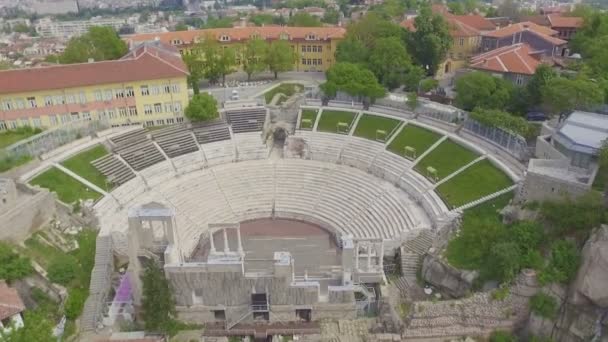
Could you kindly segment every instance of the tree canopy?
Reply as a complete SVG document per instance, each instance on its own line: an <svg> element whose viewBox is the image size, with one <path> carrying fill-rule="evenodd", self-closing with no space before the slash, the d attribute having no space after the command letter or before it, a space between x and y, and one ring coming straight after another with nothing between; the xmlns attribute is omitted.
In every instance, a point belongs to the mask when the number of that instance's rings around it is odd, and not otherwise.
<svg viewBox="0 0 608 342"><path fill-rule="evenodd" d="M27 310L24 314L24 327L5 332L0 328L0 342L29 342L33 341L46 342L53 342L58 340L52 336L53 324L43 313L36 310Z"/></svg>
<svg viewBox="0 0 608 342"><path fill-rule="evenodd" d="M378 81L371 71L358 65L350 63L337 63L328 70L326 74L328 80L320 86L327 97L334 98L339 90L357 98L373 103L375 99L383 97L387 91L378 83Z"/></svg>
<svg viewBox="0 0 608 342"><path fill-rule="evenodd" d="M0 241L0 279L8 280L8 282L20 279L32 273L33 271L29 258L23 257L13 251L10 245Z"/></svg>
<svg viewBox="0 0 608 342"><path fill-rule="evenodd" d="M260 39L249 39L242 49L242 61L243 69L247 74L248 82L254 73L258 73L264 71L266 68L266 56L268 48L267 43Z"/></svg>
<svg viewBox="0 0 608 342"><path fill-rule="evenodd" d="M491 75L483 72L475 71L462 76L456 80L455 87L457 94L455 100L456 105L462 109L470 111L478 107L488 109L499 109L503 110L507 105L511 97L513 86L509 82Z"/></svg>
<svg viewBox="0 0 608 342"><path fill-rule="evenodd" d="M58 57L61 64L82 63L86 62L91 58L97 61L110 60L119 59L127 53L128 49L126 44L111 27L100 27L96 26L90 28L88 32L81 36L72 38L68 43L64 52Z"/></svg>
<svg viewBox="0 0 608 342"><path fill-rule="evenodd" d="M549 80L541 89L541 93L543 106L549 109L552 113L557 114L568 113L575 109L591 109L595 106L604 102L604 91L597 83L591 80L581 77L574 79L570 79L563 77L556 77Z"/></svg>
<svg viewBox="0 0 608 342"><path fill-rule="evenodd" d="M154 261L148 261L145 266L144 272L142 276L142 304L143 316L145 323L145 330L153 332L172 333L173 323L173 317L175 314L175 306L169 285L162 269Z"/></svg>
<svg viewBox="0 0 608 342"><path fill-rule="evenodd" d="M404 81L405 75L412 67L410 58L401 40L397 37L381 38L376 43L375 49L371 53L369 57L369 66L381 83L388 88L395 88L401 85Z"/></svg>
<svg viewBox="0 0 608 342"><path fill-rule="evenodd" d="M185 110L185 114L187 118L194 122L211 120L218 117L217 102L214 97L205 92L201 94L195 94L189 103Z"/></svg>
<svg viewBox="0 0 608 342"><path fill-rule="evenodd" d="M274 73L275 80L279 74L277 73L288 71L292 69L297 57L295 52L292 49L288 42L283 40L279 40L272 43L268 49L265 62L269 70Z"/></svg>
<svg viewBox="0 0 608 342"><path fill-rule="evenodd" d="M288 26L303 27L318 27L322 26L321 21L317 18L305 12L298 12L290 17L288 21Z"/></svg>
<svg viewBox="0 0 608 342"><path fill-rule="evenodd" d="M415 18L414 25L416 29L414 32L408 32L407 36L408 50L412 55L419 65L423 66L428 70L429 74L434 74L437 70L440 63L444 61L451 46L453 41L449 31L448 25L442 16L432 13L430 6L423 6L420 10L419 15Z"/></svg>

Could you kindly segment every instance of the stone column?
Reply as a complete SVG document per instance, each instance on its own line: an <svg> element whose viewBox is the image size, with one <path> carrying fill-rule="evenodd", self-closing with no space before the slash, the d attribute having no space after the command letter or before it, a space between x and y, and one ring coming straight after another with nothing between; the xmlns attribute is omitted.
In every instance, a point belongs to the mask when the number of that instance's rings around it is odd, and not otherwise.
<svg viewBox="0 0 608 342"><path fill-rule="evenodd" d="M210 231L209 236L210 241L210 245L211 253L215 253L216 251L214 241L214 236L213 231Z"/></svg>
<svg viewBox="0 0 608 342"><path fill-rule="evenodd" d="M359 268L359 241L355 242L355 251L354 256L355 254L355 270L358 270Z"/></svg>
<svg viewBox="0 0 608 342"><path fill-rule="evenodd" d="M380 245L380 246L379 265L381 270L383 269L383 264L384 246L384 242L385 241L381 240Z"/></svg>
<svg viewBox="0 0 608 342"><path fill-rule="evenodd" d="M224 253L228 253L229 252L229 248L228 239L226 228L222 228L224 243Z"/></svg>
<svg viewBox="0 0 608 342"><path fill-rule="evenodd" d="M243 253L243 248L242 243L240 230L240 226L236 228L237 233L237 237L238 251L239 253Z"/></svg>
<svg viewBox="0 0 608 342"><path fill-rule="evenodd" d="M371 269L371 242L368 242L367 247L367 271L370 271Z"/></svg>

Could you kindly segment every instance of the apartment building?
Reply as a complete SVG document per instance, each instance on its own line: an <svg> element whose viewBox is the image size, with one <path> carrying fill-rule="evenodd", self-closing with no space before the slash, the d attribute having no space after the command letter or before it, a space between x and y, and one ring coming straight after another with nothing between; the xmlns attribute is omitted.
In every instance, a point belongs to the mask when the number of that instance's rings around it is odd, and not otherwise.
<svg viewBox="0 0 608 342"><path fill-rule="evenodd" d="M89 20L59 21L55 21L50 18L44 18L39 20L35 26L37 33L44 37L49 37L68 38L82 35L88 32L89 28L95 26L104 26L111 27L117 31L122 27L127 24L127 19L123 18L106 18L96 17Z"/></svg>
<svg viewBox="0 0 608 342"><path fill-rule="evenodd" d="M325 71L336 62L334 55L338 42L343 39L346 33L345 27L286 27L270 26L268 27L240 27L171 32L164 32L132 35L124 38L130 46L144 42L157 41L175 46L182 52L206 37L212 37L225 46L240 47L250 39L256 38L266 40L269 44L277 40L286 40L298 57L293 67L293 71Z"/></svg>
<svg viewBox="0 0 608 342"><path fill-rule="evenodd" d="M178 123L184 121L184 110L188 103L187 69L176 49L158 44L141 44L119 60L4 71L0 72L0 131L28 125L33 127L50 128L80 120L107 120L113 126L140 124L148 126Z"/></svg>
<svg viewBox="0 0 608 342"><path fill-rule="evenodd" d="M557 37L558 32L548 27L538 25L532 22L516 23L494 31L484 33L482 39L482 48L484 52L520 43L524 43L528 45L536 51L541 53L544 57L560 57L565 55L567 42Z"/></svg>

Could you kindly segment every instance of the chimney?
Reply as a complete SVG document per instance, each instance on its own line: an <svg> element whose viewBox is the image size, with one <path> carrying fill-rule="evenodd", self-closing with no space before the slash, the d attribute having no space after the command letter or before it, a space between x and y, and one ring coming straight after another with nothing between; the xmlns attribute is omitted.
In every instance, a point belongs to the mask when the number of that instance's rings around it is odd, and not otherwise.
<svg viewBox="0 0 608 342"><path fill-rule="evenodd" d="M88 58L88 63L93 63L94 62L94 58Z"/></svg>

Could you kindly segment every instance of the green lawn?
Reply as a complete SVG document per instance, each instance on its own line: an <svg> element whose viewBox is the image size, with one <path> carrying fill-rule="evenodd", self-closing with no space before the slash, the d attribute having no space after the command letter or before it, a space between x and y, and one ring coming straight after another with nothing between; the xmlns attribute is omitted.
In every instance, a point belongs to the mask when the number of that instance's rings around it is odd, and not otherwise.
<svg viewBox="0 0 608 342"><path fill-rule="evenodd" d="M101 194L89 189L84 185L65 173L54 167L39 175L30 181L31 184L41 186L57 193L58 199L65 203L72 203L80 199L93 199L95 200L101 197Z"/></svg>
<svg viewBox="0 0 608 342"><path fill-rule="evenodd" d="M379 116L368 114L363 114L358 123L353 135L373 140L376 140L376 130L383 130L388 134L382 139L385 141L389 139L395 128L399 125L400 121L396 119Z"/></svg>
<svg viewBox="0 0 608 342"><path fill-rule="evenodd" d="M318 114L318 110L314 109L303 109L302 112L301 116L300 129L312 129L316 120ZM307 127L302 127L302 120L305 120L303 119L307 119L311 121L310 127L306 126Z"/></svg>
<svg viewBox="0 0 608 342"><path fill-rule="evenodd" d="M21 140L26 139L43 131L39 129L35 129L28 126L24 126L26 127L21 127L15 130L11 130L0 133L0 148L4 148L13 144Z"/></svg>
<svg viewBox="0 0 608 342"><path fill-rule="evenodd" d="M349 128L356 116L356 113L352 112L341 111L329 110L323 110L321 116L317 129L319 131L337 133L337 125L339 122L343 122L347 123Z"/></svg>
<svg viewBox="0 0 608 342"><path fill-rule="evenodd" d="M103 145L98 145L64 161L62 165L94 184L105 190L109 190L106 181L106 177L93 166L91 162L108 154L107 151Z"/></svg>
<svg viewBox="0 0 608 342"><path fill-rule="evenodd" d="M395 138L388 147L388 150L399 155L404 156L404 147L409 146L415 148L417 157L423 153L438 140L441 138L441 135L421 127L410 124L407 124Z"/></svg>
<svg viewBox="0 0 608 342"><path fill-rule="evenodd" d="M446 139L426 156L416 165L415 169L423 175L427 176L427 167L430 166L437 170L437 176L439 180L444 178L468 163L477 158L476 154L468 149L448 139Z"/></svg>
<svg viewBox="0 0 608 342"><path fill-rule="evenodd" d="M503 189L513 184L511 180L507 175L497 168L488 160L483 160L468 168L462 172L441 185L437 189L443 199L450 205L454 207L458 207L477 199Z"/></svg>
<svg viewBox="0 0 608 342"><path fill-rule="evenodd" d="M272 100L276 94L281 93L287 96L286 100L294 94L303 90L303 85L296 83L281 83L280 85L264 93L265 100L268 105ZM283 102L285 100L279 100L278 104Z"/></svg>
<svg viewBox="0 0 608 342"><path fill-rule="evenodd" d="M33 158L27 155L23 155L19 157L10 157L8 156L0 157L0 172L8 171L9 170L15 167L25 164L33 159Z"/></svg>

